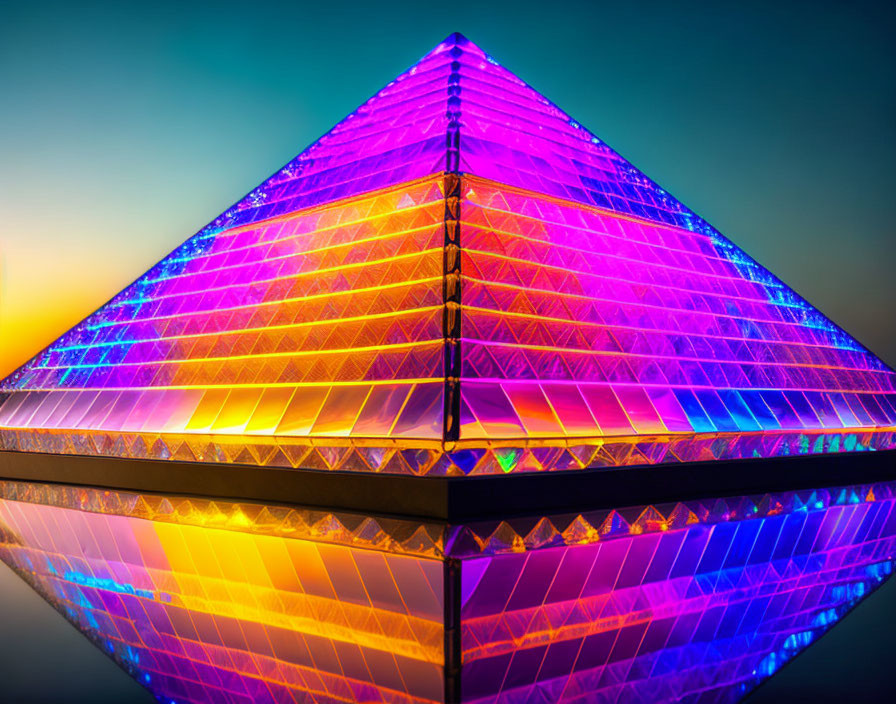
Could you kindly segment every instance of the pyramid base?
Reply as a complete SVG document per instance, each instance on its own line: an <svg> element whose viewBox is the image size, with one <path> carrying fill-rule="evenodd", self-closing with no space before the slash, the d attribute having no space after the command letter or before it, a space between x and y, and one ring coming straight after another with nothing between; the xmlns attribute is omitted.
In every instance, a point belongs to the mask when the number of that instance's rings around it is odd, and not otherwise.
<svg viewBox="0 0 896 704"><path fill-rule="evenodd" d="M541 512L574 511L771 491L782 491L857 482L874 482L896 479L896 449L870 452L654 465L479 477L414 477L398 475L262 467L246 465L127 459L123 458L0 451L0 478L245 500L285 502L308 506L439 519L448 521L473 520Z"/></svg>

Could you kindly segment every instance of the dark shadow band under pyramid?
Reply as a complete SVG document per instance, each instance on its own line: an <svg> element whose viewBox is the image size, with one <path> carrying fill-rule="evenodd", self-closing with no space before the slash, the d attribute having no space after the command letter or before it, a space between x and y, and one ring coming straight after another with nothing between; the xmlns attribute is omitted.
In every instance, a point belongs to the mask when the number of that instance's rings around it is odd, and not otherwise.
<svg viewBox="0 0 896 704"><path fill-rule="evenodd" d="M455 476L895 448L896 444L896 374L767 271L547 100L459 34L451 36L255 190L0 384L0 450L426 475Z"/></svg>

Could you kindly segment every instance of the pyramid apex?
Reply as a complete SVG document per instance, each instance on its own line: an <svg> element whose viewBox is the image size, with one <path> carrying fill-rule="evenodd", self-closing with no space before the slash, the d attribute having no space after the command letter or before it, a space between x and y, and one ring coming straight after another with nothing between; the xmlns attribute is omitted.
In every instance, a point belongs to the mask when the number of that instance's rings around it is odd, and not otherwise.
<svg viewBox="0 0 896 704"><path fill-rule="evenodd" d="M434 48L430 54L437 53L448 50L472 50L476 53L480 53L484 55L484 51L468 38L460 32L455 32L450 34Z"/></svg>
<svg viewBox="0 0 896 704"><path fill-rule="evenodd" d="M442 42L443 44L454 45L462 45L470 42L462 33L458 32L453 32Z"/></svg>

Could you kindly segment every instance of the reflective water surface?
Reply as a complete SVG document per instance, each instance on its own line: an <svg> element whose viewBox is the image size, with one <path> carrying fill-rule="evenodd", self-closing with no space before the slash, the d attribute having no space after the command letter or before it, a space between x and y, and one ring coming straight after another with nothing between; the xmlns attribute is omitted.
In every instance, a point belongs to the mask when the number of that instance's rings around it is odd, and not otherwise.
<svg viewBox="0 0 896 704"><path fill-rule="evenodd" d="M895 484L855 486L453 526L301 509L0 481L0 557L153 695L165 702L509 702L736 701L818 637L891 574L896 543Z"/></svg>

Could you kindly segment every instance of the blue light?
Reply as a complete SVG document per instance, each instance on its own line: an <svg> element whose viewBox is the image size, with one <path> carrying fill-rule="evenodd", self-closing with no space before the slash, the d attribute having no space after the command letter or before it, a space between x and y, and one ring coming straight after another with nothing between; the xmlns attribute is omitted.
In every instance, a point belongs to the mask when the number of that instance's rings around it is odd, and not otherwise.
<svg viewBox="0 0 896 704"><path fill-rule="evenodd" d="M136 589L133 585L120 583L112 579L108 579L100 578L74 571L64 573L63 578L67 581L98 589L133 595L143 598L154 599L156 595L152 591L140 589Z"/></svg>

